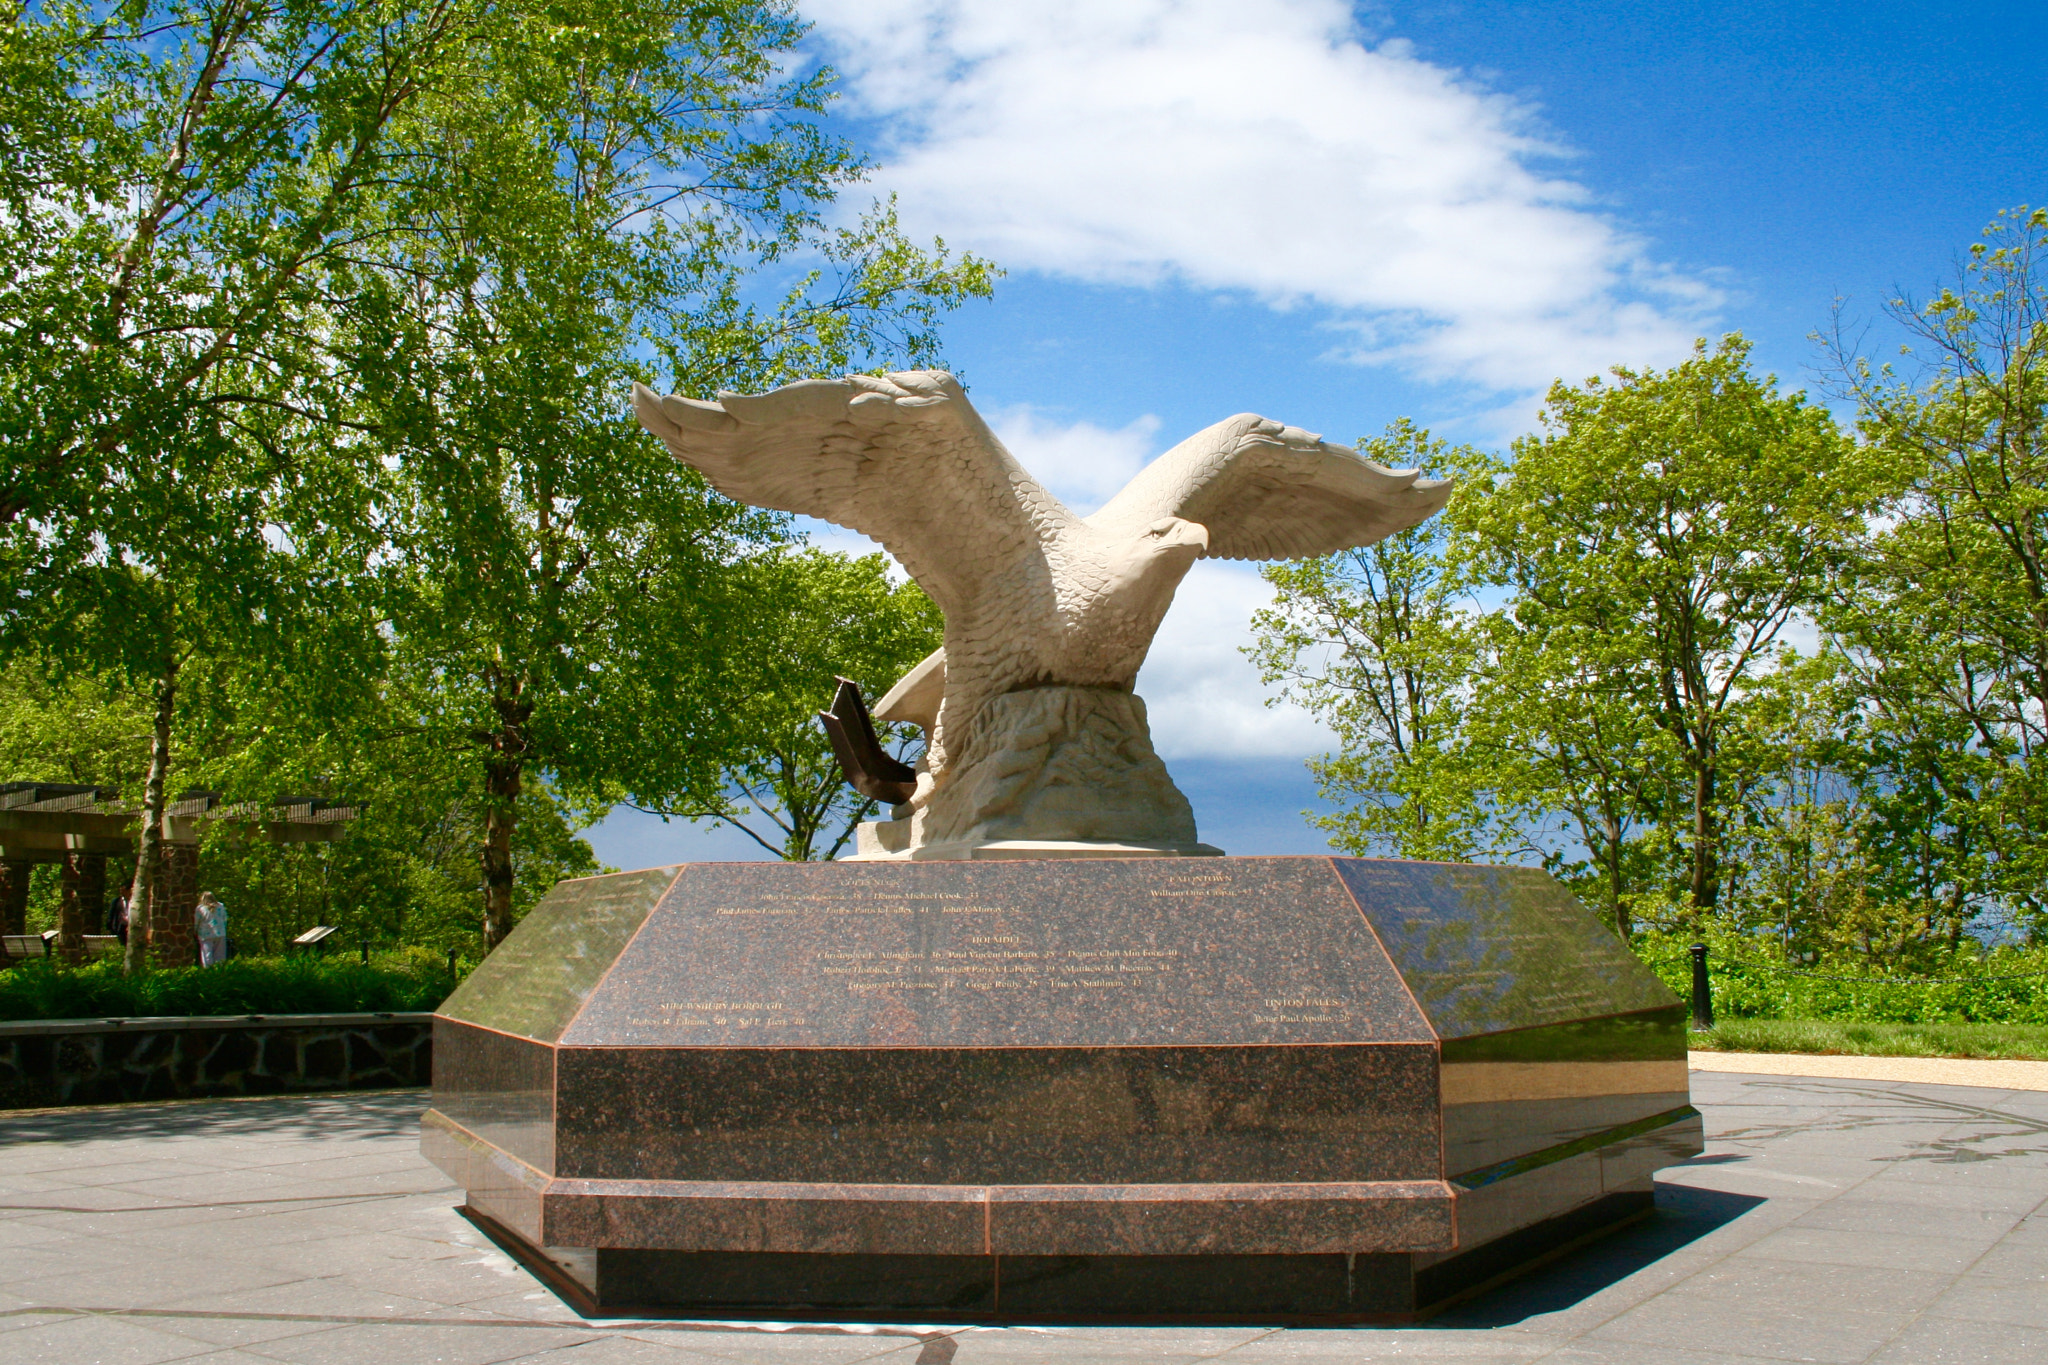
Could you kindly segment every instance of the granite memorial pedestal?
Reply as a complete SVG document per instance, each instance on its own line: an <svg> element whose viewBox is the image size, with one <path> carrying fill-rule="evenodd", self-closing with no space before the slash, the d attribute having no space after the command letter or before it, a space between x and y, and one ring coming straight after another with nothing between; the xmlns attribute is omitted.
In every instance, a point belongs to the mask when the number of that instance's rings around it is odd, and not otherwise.
<svg viewBox="0 0 2048 1365"><path fill-rule="evenodd" d="M466 1189L470 1213L585 1311L1058 1321L1097 1318L1362 1319L1413 1315L1650 1208L1652 1171L1700 1151L1700 1119L1688 1102L1684 1010L1675 997L1555 881L1533 870L1315 857L796 865L698 864L561 883L446 1003L435 1023L433 1106L423 1121L424 1151Z"/></svg>

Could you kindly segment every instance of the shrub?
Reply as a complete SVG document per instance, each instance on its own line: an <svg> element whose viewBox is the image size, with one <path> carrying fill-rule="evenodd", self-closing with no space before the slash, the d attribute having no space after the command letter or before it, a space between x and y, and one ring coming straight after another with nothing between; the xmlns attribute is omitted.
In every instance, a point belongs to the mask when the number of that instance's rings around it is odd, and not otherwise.
<svg viewBox="0 0 2048 1365"><path fill-rule="evenodd" d="M351 958L302 955L283 958L240 958L209 968L162 968L129 977L117 961L107 960L72 969L59 968L46 959L27 962L0 972L0 1020L432 1010L451 993L455 982L444 959L422 950L382 954L368 965Z"/></svg>
<svg viewBox="0 0 2048 1365"><path fill-rule="evenodd" d="M1925 974L1938 980L1902 979L1856 961L1826 961L1804 966L1770 961L1774 943L1717 929L1699 939L1708 944L1715 1017L1913 1024L1956 1023L2048 1024L2048 949L2005 949L1979 955L1970 944ZM1688 951L1693 935L1643 933L1631 946L1682 999L1690 999L1691 968Z"/></svg>

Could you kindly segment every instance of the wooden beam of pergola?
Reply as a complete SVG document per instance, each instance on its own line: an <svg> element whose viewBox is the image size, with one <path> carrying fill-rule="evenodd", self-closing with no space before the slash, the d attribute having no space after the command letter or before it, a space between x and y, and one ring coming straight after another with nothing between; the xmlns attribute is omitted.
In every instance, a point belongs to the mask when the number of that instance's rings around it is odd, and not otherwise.
<svg viewBox="0 0 2048 1365"><path fill-rule="evenodd" d="M0 856L19 861L57 862L72 854L115 856L133 853L142 812L109 789L78 785L17 782L0 785ZM203 822L224 824L236 840L255 836L279 844L327 842L339 838L343 825L357 817L358 808L310 796L287 796L274 803L224 803L217 792L186 792L167 806L162 837L169 843L196 844Z"/></svg>

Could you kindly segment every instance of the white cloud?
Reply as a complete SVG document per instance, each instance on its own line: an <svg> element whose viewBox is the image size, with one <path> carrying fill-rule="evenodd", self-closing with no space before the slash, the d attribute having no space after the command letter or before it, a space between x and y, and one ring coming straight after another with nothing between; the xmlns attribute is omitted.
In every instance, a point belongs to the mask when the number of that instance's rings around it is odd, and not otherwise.
<svg viewBox="0 0 2048 1365"><path fill-rule="evenodd" d="M1145 699L1156 748L1166 760L1199 757L1262 758L1308 758L1334 749L1334 737L1309 714L1293 704L1266 707L1267 692L1242 648L1251 642L1250 617L1272 601L1272 590L1251 566L1223 561L1198 561L1183 582L1137 679L1136 692Z"/></svg>
<svg viewBox="0 0 2048 1365"><path fill-rule="evenodd" d="M1089 281L1146 284L1167 280L1251 294L1281 308L1311 303L1344 333L1338 353L1501 390L1523 390L1625 361L1665 360L1681 353L1718 297L1706 284L1658 265L1571 180L1536 169L1558 151L1542 140L1529 109L1418 58L1399 41L1367 42L1340 0L805 0L855 110L885 128L876 187L900 194L906 226L988 254L1007 267Z"/></svg>
<svg viewBox="0 0 2048 1365"><path fill-rule="evenodd" d="M990 421L991 428L1020 463L1078 515L1088 516L1109 500L1162 449L1156 439L1161 423L1159 417L1147 414L1114 431L1084 420L1063 426L1026 404L999 411Z"/></svg>

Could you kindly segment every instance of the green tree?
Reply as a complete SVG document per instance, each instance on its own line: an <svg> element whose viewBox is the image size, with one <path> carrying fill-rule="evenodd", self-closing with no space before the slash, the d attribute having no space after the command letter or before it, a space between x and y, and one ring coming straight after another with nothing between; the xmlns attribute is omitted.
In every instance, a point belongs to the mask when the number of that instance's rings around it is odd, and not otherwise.
<svg viewBox="0 0 2048 1365"><path fill-rule="evenodd" d="M2041 757L2048 742L2048 279L2041 268L2048 245L2048 211L2021 208L1999 215L1949 282L1929 300L1893 299L1884 311L1907 338L1898 361L1878 365L1859 355L1839 319L1825 343L1842 390L1857 401L1864 440L1886 461L1889 498L1844 575L1825 618L1867 700L1869 733L1885 779L1882 867L1906 871L1952 937L1972 917L1997 906L2037 938L2048 931L2048 774Z"/></svg>
<svg viewBox="0 0 2048 1365"><path fill-rule="evenodd" d="M335 924L349 940L417 945L474 955L483 949L482 774L465 748L451 745L429 709L444 702L388 681L371 688L306 687L303 680L246 665L210 668L191 675L182 740L184 781L225 793L230 802L265 804L286 793L317 796L355 808L356 817L338 826L332 842L276 843L237 821L202 822L201 874L204 884L229 903L234 937L248 949L276 949L314 923ZM564 877L600 871L589 845L576 834L595 814L564 800L544 782L534 782L521 793L511 853L515 919Z"/></svg>
<svg viewBox="0 0 2048 1365"><path fill-rule="evenodd" d="M721 770L722 786L707 800L700 796L650 809L653 814L728 824L787 861L831 860L844 851L859 822L875 814L877 803L856 793L846 782L815 714L830 703L839 676L852 679L871 702L942 642L943 616L914 583L891 583L886 560L880 555L853 557L811 548L758 564L750 593L752 643L727 713L732 749ZM881 725L878 736L906 762L913 762L922 737L915 726Z"/></svg>
<svg viewBox="0 0 2048 1365"><path fill-rule="evenodd" d="M181 674L195 659L268 649L289 636L302 608L322 609L334 529L354 525L355 464L343 444L346 375L326 342L350 299L335 288L337 264L378 236L405 229L379 208L416 170L390 137L396 121L429 90L464 88L456 76L498 13L482 3L366 4L247 0L135 0L17 9L0 44L0 251L10 263L0 294L0 573L14 590L0 603L0 650L33 652L67 670L121 679L149 696L154 737L134 891L144 901L154 880Z"/></svg>
<svg viewBox="0 0 2048 1365"><path fill-rule="evenodd" d="M1261 573L1276 588L1274 605L1253 616L1254 644L1248 651L1268 685L1279 684L1273 702L1292 698L1331 727L1342 748L1309 764L1324 797L1340 805L1336 813L1312 818L1346 852L1456 861L1499 850L1515 840L1513 825L1468 745L1467 722L1486 641L1483 623L1447 519L1439 516L1370 546L1318 559L1269 565ZM1453 502L1484 486L1496 467L1479 452L1435 439L1403 418L1382 435L1357 442L1365 457L1394 468L1426 467L1434 478L1452 474L1462 481Z"/></svg>
<svg viewBox="0 0 2048 1365"><path fill-rule="evenodd" d="M406 206L415 231L389 240L353 317L354 365L369 378L365 411L388 462L389 610L397 679L450 748L465 749L480 770L486 942L495 946L514 926L514 844L524 791L540 773L579 800L613 794L651 808L715 806L742 734L760 577L785 559L786 520L726 502L637 427L628 407L629 387L661 357L676 389L701 395L878 363L933 359L939 315L991 286L986 265L906 242L886 206L851 227L828 228L822 212L862 171L853 149L817 129L829 72L796 74L786 55L804 31L787 4L644 0L578 8L573 26L539 20L479 57L478 78L491 100L423 104L405 133L423 158L446 165L433 199Z"/></svg>
<svg viewBox="0 0 2048 1365"><path fill-rule="evenodd" d="M1516 813L1551 870L1588 900L1602 908L1620 936L1631 936L1640 905L1653 895L1662 844L1660 819L1668 803L1669 745L1666 737L1641 709L1626 684L1631 661L1613 657L1610 638L1574 623L1550 621L1535 629L1510 606L1488 613L1466 736L1471 761L1485 769L1497 802ZM1476 487L1472 498L1454 511L1451 529L1455 536L1471 520L1485 521L1487 487Z"/></svg>
<svg viewBox="0 0 2048 1365"><path fill-rule="evenodd" d="M320 796L356 808L356 818L330 828L332 842L280 843L244 819L199 822L201 883L227 902L238 951L273 951L316 922L340 926L346 939L478 952L482 947L479 774L465 754L437 748L433 729L392 704L407 700L398 688L343 688L328 680L275 670L271 661L202 658L181 675L175 787L197 786L224 792L232 806L266 807L287 793ZM0 671L0 779L103 784L133 803L142 789L150 765L152 718L145 699L103 680L75 674L55 682L22 656ZM594 814L565 803L543 783L524 792L513 853L515 914L531 906L560 879L601 870L578 830ZM54 924L57 881L53 865L39 875L31 911Z"/></svg>
<svg viewBox="0 0 2048 1365"><path fill-rule="evenodd" d="M74 675L55 679L39 668L32 656L22 655L0 667L0 780L106 786L126 795L138 791L150 763L150 719L134 693L108 685L104 679Z"/></svg>
<svg viewBox="0 0 2048 1365"><path fill-rule="evenodd" d="M1550 679L1578 677L1585 714L1612 715L1619 699L1641 719L1607 730L1608 742L1635 747L1651 725L1667 742L1682 783L1676 799L1662 806L1666 829L1682 849L1681 901L1694 919L1714 914L1723 888L1722 836L1729 737L1757 680L1772 669L1787 627L1817 606L1845 546L1860 532L1873 487L1867 470L1824 410L1749 373L1747 341L1731 336L1666 371L1615 369L1612 379L1552 387L1542 414L1543 432L1516 442L1510 472L1467 517L1487 579L1511 593L1514 626L1582 666L1549 671Z"/></svg>

